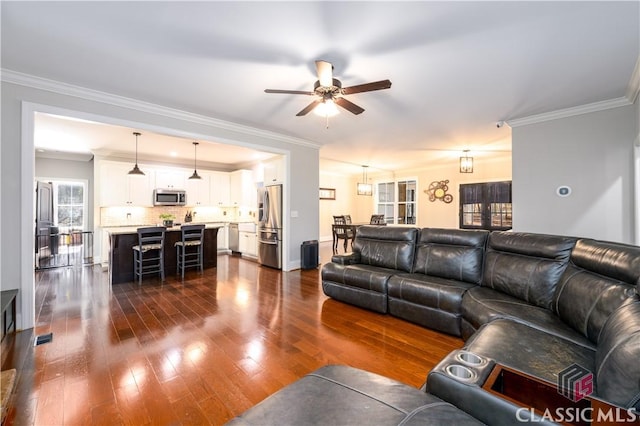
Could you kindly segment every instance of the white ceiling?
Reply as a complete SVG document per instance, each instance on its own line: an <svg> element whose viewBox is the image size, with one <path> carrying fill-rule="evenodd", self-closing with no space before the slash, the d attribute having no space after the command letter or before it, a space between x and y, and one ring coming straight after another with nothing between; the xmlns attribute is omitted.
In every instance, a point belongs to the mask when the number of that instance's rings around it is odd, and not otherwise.
<svg viewBox="0 0 640 426"><path fill-rule="evenodd" d="M157 104L309 140L321 144L320 158L336 160L358 174L363 163L386 171L417 167L442 156L457 157L464 148L479 156L482 152L511 150L510 127L496 128L498 122L626 96L640 47L639 2L254 2L1 2L2 68ZM314 62L318 58L334 63L334 76L347 86L390 78L391 89L346 96L367 111L357 116L343 110L325 126L325 120L313 114L298 118L295 114L312 100L305 95L264 94L264 89L312 90L316 78ZM133 129L123 128L98 147L121 152L134 150ZM228 157L217 149L198 151L198 158L211 163L225 163ZM190 140L179 140L185 159L194 155ZM157 136L146 134L139 139L141 153L147 153L147 144ZM65 126L84 124L67 120ZM154 145L154 155L165 150ZM60 126L52 117L45 122ZM90 136L90 145L100 138Z"/></svg>

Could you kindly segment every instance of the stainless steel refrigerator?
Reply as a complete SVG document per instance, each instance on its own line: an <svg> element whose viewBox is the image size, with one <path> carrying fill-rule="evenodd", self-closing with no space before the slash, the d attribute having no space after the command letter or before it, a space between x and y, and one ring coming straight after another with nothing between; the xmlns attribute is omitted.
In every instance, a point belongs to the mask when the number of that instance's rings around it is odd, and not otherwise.
<svg viewBox="0 0 640 426"><path fill-rule="evenodd" d="M274 268L282 269L282 185L272 185L263 187L258 189L258 217L259 221L258 238L258 259L260 264Z"/></svg>

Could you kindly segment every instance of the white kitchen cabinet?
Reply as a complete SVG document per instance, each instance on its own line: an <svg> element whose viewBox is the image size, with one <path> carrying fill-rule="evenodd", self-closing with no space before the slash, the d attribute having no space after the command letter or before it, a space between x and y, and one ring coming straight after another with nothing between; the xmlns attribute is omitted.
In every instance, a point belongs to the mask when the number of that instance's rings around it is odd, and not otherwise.
<svg viewBox="0 0 640 426"><path fill-rule="evenodd" d="M127 163L103 162L100 169L100 192L99 197L101 206L139 206L148 207L153 206L153 190L150 183L153 176L153 171L142 166L141 168L145 174L141 176L137 175L128 175L129 170L131 170L132 165Z"/></svg>
<svg viewBox="0 0 640 426"><path fill-rule="evenodd" d="M265 187L266 186L285 182L284 181L284 157L277 157L264 163L263 164L263 182Z"/></svg>
<svg viewBox="0 0 640 426"><path fill-rule="evenodd" d="M187 206L195 207L202 206L207 206L211 205L210 182L210 175L205 172L198 172L202 179L187 179L185 182L185 187L187 198Z"/></svg>
<svg viewBox="0 0 640 426"><path fill-rule="evenodd" d="M239 251L244 255L257 256L257 237L255 232L247 232L239 231Z"/></svg>
<svg viewBox="0 0 640 426"><path fill-rule="evenodd" d="M226 172L211 172L210 177L210 201L212 206L227 206L231 204L230 199L230 175Z"/></svg>
<svg viewBox="0 0 640 426"><path fill-rule="evenodd" d="M253 172L250 170L238 170L230 173L230 190L231 204L235 206L239 206L254 209L257 207L257 193L253 177Z"/></svg>
<svg viewBox="0 0 640 426"><path fill-rule="evenodd" d="M186 172L179 170L171 170L173 169L162 169L156 170L155 175L155 188L185 189Z"/></svg>

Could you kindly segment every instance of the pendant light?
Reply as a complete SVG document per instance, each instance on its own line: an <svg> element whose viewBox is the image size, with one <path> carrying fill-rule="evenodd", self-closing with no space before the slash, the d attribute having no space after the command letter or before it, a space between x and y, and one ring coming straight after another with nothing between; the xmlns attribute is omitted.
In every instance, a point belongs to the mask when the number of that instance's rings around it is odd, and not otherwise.
<svg viewBox="0 0 640 426"><path fill-rule="evenodd" d="M138 166L137 160L138 148L138 137L142 134L138 132L133 132L133 135L135 135L136 141L135 160L135 164L133 168L133 169L128 172L128 175L139 176L144 176L145 174Z"/></svg>
<svg viewBox="0 0 640 426"><path fill-rule="evenodd" d="M357 195L373 196L372 195L372 185L368 183L367 173L366 171L368 167L368 166L364 165L362 166L363 170L363 182L361 183L357 183Z"/></svg>
<svg viewBox="0 0 640 426"><path fill-rule="evenodd" d="M196 141L193 142L194 148L194 170L193 174L187 179L201 179L201 176L198 175L196 167L196 160L197 154L196 156L197 145L200 144Z"/></svg>
<svg viewBox="0 0 640 426"><path fill-rule="evenodd" d="M459 168L460 173L473 173L473 157L469 157L468 154L469 150L463 150L464 156L460 158L460 170Z"/></svg>

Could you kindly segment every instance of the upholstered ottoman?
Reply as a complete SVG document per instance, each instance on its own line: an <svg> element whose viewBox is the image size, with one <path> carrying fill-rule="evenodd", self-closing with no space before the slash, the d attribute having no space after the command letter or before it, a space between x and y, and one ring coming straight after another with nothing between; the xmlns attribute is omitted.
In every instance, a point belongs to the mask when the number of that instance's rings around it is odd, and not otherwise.
<svg viewBox="0 0 640 426"><path fill-rule="evenodd" d="M311 373L267 398L238 417L231 420L228 425L363 425L372 424L379 425L479 425L483 424L454 406L418 389L385 377L351 367L330 365Z"/></svg>

